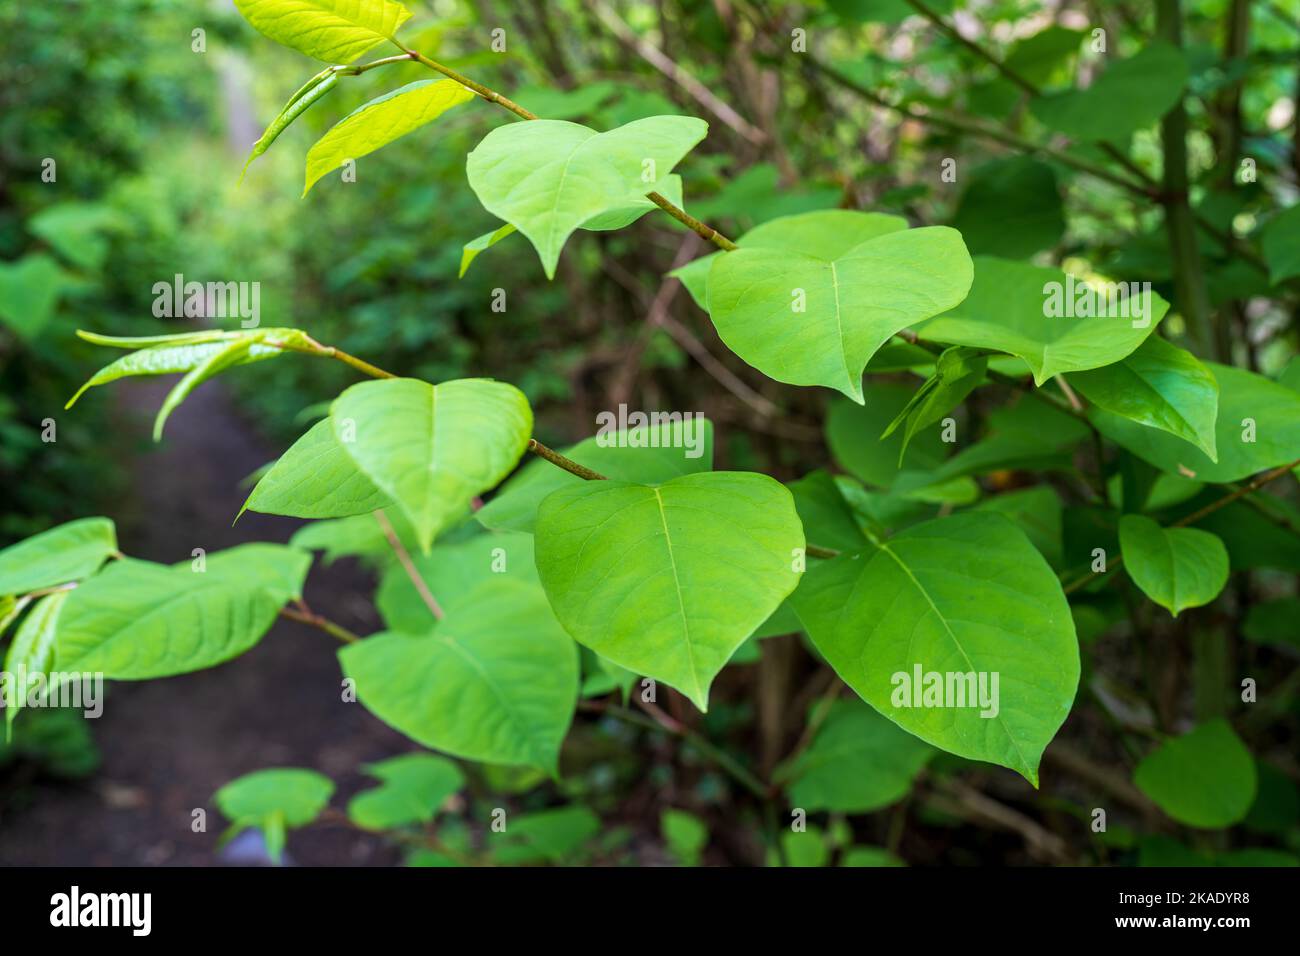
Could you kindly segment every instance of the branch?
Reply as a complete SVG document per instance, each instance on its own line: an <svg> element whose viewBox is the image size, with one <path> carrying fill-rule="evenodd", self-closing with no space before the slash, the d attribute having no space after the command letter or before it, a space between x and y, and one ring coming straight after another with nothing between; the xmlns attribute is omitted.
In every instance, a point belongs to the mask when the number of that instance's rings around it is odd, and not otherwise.
<svg viewBox="0 0 1300 956"><path fill-rule="evenodd" d="M383 510L379 509L373 513L390 547L394 552L419 596L434 618L440 621L444 619L445 613L428 587L427 583L416 568L408 551L401 541Z"/></svg>
<svg viewBox="0 0 1300 956"><path fill-rule="evenodd" d="M316 628L329 634L346 643L353 643L361 640L360 636L340 625L322 616L310 611L305 604L300 603L300 609L296 609L285 606L280 609L279 614L284 617Z"/></svg>
<svg viewBox="0 0 1300 956"><path fill-rule="evenodd" d="M528 450L536 454L540 457L580 478L587 480L607 480L607 477L572 460L537 441L530 438L528 444Z"/></svg>

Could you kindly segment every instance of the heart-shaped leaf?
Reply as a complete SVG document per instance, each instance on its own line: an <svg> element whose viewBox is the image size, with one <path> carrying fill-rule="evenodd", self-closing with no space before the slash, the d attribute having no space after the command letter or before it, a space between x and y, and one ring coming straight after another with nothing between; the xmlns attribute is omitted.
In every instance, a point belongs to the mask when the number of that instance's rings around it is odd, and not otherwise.
<svg viewBox="0 0 1300 956"><path fill-rule="evenodd" d="M548 278L552 278L565 240L578 228L609 210L620 208L653 191L708 130L705 121L683 116L652 116L603 133L566 121L542 120L511 124L493 129L467 157L469 184L487 210L517 227L535 245Z"/></svg>
<svg viewBox="0 0 1300 956"><path fill-rule="evenodd" d="M359 383L344 391L332 404L331 417L336 437L349 456L371 482L401 508L417 532L421 550L428 550L436 533L452 518L458 516L473 497L498 484L515 466L527 446L532 427L532 412L522 392L510 385L486 379L463 379L434 385L414 379L391 379Z"/></svg>
<svg viewBox="0 0 1300 956"><path fill-rule="evenodd" d="M1109 288L1105 293L1057 270L994 258L976 257L974 279L969 295L958 307L925 323L916 330L919 336L933 341L1006 352L1026 360L1039 386L1058 373L1098 368L1116 362L1133 352L1148 337L1168 310L1168 303L1154 293L1111 299Z"/></svg>
<svg viewBox="0 0 1300 956"><path fill-rule="evenodd" d="M1092 403L1107 412L1169 433L1192 443L1217 463L1215 427L1219 402L1219 386L1212 373L1189 352L1172 345L1159 336L1151 336L1135 351L1118 363L1070 376L1074 387Z"/></svg>
<svg viewBox="0 0 1300 956"><path fill-rule="evenodd" d="M455 763L445 758L425 753L413 753L392 758L366 766L366 772L382 781L382 785L357 795L348 803L347 816L360 827L372 830L388 830L415 823L427 823L433 820L441 804L464 785L464 777Z"/></svg>
<svg viewBox="0 0 1300 956"><path fill-rule="evenodd" d="M711 682L740 645L799 583L792 559L806 543L790 492L768 476L746 473L711 472L684 476L654 487L618 481L592 481L559 489L543 501L538 515L535 544L537 569L557 617L574 638L616 664L673 685L704 711Z"/></svg>
<svg viewBox="0 0 1300 956"><path fill-rule="evenodd" d="M217 791L214 798L221 811L233 823L226 838L252 826L263 831L269 856L278 863L282 859L286 829L304 826L314 821L325 808L334 790L334 785L329 779L313 771L295 768L272 768L251 773L231 781Z"/></svg>
<svg viewBox="0 0 1300 956"><path fill-rule="evenodd" d="M386 39L393 39L398 27L412 15L403 5L392 0L235 0L236 7L254 28L271 39L307 55L332 64L347 64Z"/></svg>
<svg viewBox="0 0 1300 956"><path fill-rule="evenodd" d="M1168 740L1140 763L1134 774L1134 783L1174 819L1189 826L1215 829L1230 826L1246 816L1255 798L1257 785L1256 764L1250 753L1225 719L1216 719L1200 725L1186 735Z"/></svg>
<svg viewBox="0 0 1300 956"><path fill-rule="evenodd" d="M912 526L874 548L840 556L810 569L791 602L811 639L842 679L875 709L917 737L952 753L1009 767L1037 786L1037 769L1042 752L1068 715L1079 680L1079 652L1071 614L1057 577L1024 534L1001 514L966 512Z"/></svg>
<svg viewBox="0 0 1300 956"><path fill-rule="evenodd" d="M889 231L845 250L832 241L800 244L801 232L795 229L781 246L774 245L782 220L774 220L759 228L772 231L774 246L747 246L716 256L708 274L707 299L709 312L722 341L742 359L775 380L798 385L821 385L839 390L862 405L862 371L874 353L900 330L956 306L965 297L971 281L971 261L958 231L944 227Z"/></svg>
<svg viewBox="0 0 1300 956"><path fill-rule="evenodd" d="M343 648L338 654L345 674L354 680L360 701L381 719L422 745L468 759L492 763L534 766L555 775L560 747L572 717L578 686L578 649L556 620L539 588L510 580L489 581L464 595L440 595L447 617L421 636L385 632Z"/></svg>
<svg viewBox="0 0 1300 956"><path fill-rule="evenodd" d="M437 118L448 109L474 98L474 92L454 81L447 79L417 81L383 95L363 105L335 125L311 147L306 158L304 197L321 177L350 159L354 160L375 151Z"/></svg>
<svg viewBox="0 0 1300 956"><path fill-rule="evenodd" d="M1163 528L1154 521L1141 515L1131 514L1122 517L1119 524L1119 536L1125 568L1129 576L1148 597L1168 610L1175 617L1184 609L1208 604L1221 592L1227 581L1229 570L1228 553L1222 541L1212 533L1194 528Z"/></svg>

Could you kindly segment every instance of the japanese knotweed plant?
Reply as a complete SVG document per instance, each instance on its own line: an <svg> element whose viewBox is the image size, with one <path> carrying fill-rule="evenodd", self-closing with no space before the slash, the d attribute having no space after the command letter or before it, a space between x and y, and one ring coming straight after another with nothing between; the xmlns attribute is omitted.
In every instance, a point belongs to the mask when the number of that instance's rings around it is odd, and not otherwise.
<svg viewBox="0 0 1300 956"><path fill-rule="evenodd" d="M646 719L616 701L662 682L705 711L718 673L766 636L799 632L860 700L826 698L804 742L767 781L655 708L647 709L671 731L686 735L766 806L860 813L897 801L938 750L1011 769L1037 787L1041 755L1070 713L1080 685L1080 624L1099 612L1069 600L1105 592L1121 565L1141 593L1173 615L1214 601L1229 577L1229 555L1218 535L1196 526L1295 467L1300 456L1300 394L1282 382L1199 358L1159 334L1169 303L1147 291L1112 309L1074 308L1095 291L1058 270L969 252L961 231L866 211L830 210L771 219L733 241L685 212L678 164L707 136L707 123L689 116L654 116L602 131L546 118L407 46L396 35L411 13L394 0L235 0L257 31L327 65L293 95L253 149L249 162L348 77L415 60L435 76L391 91L345 116L307 152L305 192L330 171L477 101L510 114L466 158L469 187L503 225L465 245L462 267L518 231L533 245L549 278L575 233L620 229L658 208L718 249L675 271L731 351L774 381L841 392L828 413L827 442L846 475L817 472L785 485L762 473L713 471L711 424L702 423L705 454L682 456L690 421L644 427L556 452L535 440L530 402L516 386L484 378L434 382L398 377L294 328L194 332L145 338L82 337L126 353L94 375L82 390L133 375L183 374L157 415L156 433L195 386L229 368L294 353L343 361L362 375L258 480L243 508L315 520L288 545L250 544L170 567L122 556L107 518L77 520L0 552L3 625L18 621L4 670L137 681L209 668L250 649L281 615L337 636L342 673L366 709L419 744L459 759L559 776L561 750L579 702L633 722ZM1135 784L1176 821L1209 828L1241 821L1256 794L1255 762L1226 720L1206 720L1190 734L1163 742L1139 766ZM1033 99L1034 115L1083 143L1108 144L1174 109L1187 77L1176 50L1157 41L1132 60L1175 57L1161 70L1123 61L1087 90ZM393 552L376 599L388 630L362 638L312 612L301 598L313 548L339 553ZM348 806L354 824L383 831L426 823L464 780L449 759L421 753L368 768L380 783ZM236 828L260 826L277 854L289 829L315 820L332 795L331 782L308 770L268 770L228 784L215 799ZM572 806L522 819L496 862L565 859L598 829L590 810ZM1097 516L1095 541L1061 543L1062 500L1047 484L980 501L975 477L1009 469L1070 472L1085 479L1080 507ZM1023 401L996 414L987 436L950 455L939 434L968 395L994 381L1026 393ZM664 832L681 860L696 859L705 837L694 817L665 816ZM1198 506L1158 521L1147 514L1201 493L1206 485L1225 486ZM919 369L925 381L914 390L863 373ZM439 847L428 862L469 859L465 844ZM1096 449L1095 475L1071 469L1076 453ZM1075 167L1114 180L1127 176L1076 158ZM361 55L386 42L401 52L358 64Z"/></svg>

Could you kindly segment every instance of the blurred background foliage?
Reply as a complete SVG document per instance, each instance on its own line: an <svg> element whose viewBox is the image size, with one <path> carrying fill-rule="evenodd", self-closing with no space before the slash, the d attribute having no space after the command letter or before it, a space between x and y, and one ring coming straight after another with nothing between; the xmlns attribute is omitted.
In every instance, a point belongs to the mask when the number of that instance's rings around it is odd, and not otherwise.
<svg viewBox="0 0 1300 956"><path fill-rule="evenodd" d="M828 464L825 394L771 382L727 353L702 313L665 273L705 250L666 216L652 215L617 233L582 233L568 244L552 283L520 235L485 251L458 280L463 244L497 226L466 186L464 156L503 115L476 101L359 162L355 184L331 175L300 200L304 152L333 123L369 99L428 73L406 64L343 80L238 179L247 148L312 69L301 57L255 35L225 0L52 0L0 8L0 545L72 517L118 510L146 434L114 426L132 412L104 389L65 415L62 404L103 358L73 336L76 328L135 335L174 330L181 320L153 318L154 283L173 279L260 282L262 324L297 327L392 371L433 381L481 374L518 384L538 410L538 438L559 446L592 433L598 410L629 406L702 411L718 424L717 468L761 469L787 481ZM1060 265L1079 276L1148 280L1168 299L1174 294L1160 206L1046 157L1030 158L966 127L975 122L1041 142L1051 138L1014 84L896 0L669 0L613 4L601 0L409 2L417 17L403 35L409 44L507 94L540 115L605 129L649 114L686 113L710 120L710 137L681 165L687 210L732 236L778 215L838 207L898 213L915 223L955 223L973 251ZM1296 197L1300 0L1250 2L1248 48L1232 50L1227 28L1234 0L1186 0L1184 7L1190 78L1192 201L1204 217L1240 236L1258 237ZM1135 54L1153 34L1151 5L1121 0L935 0L931 3L1045 90L1066 90L1101 65L1085 41L1104 28L1111 58ZM1200 236L1213 305L1230 314L1232 361L1273 376L1296 354L1300 300L1292 283L1281 295L1206 234ZM288 359L255 365L224 378L248 427L281 449L355 376L337 364ZM565 792L633 823L659 811L613 798L642 772L619 742L575 735L580 766ZM744 119L728 123L611 29L611 16L654 45ZM53 772L82 773L94 767L79 731L45 719ZM669 816L659 821L674 859L698 859L697 822ZM720 735L755 721L754 704L724 696L707 722ZM1258 165L1258 182L1244 185L1217 158L1230 135ZM1130 156L1158 176L1159 135L1155 124L1132 137ZM1269 826L1295 840L1294 757L1280 784L1284 823ZM1087 641L1125 616L1125 608L1102 606L1079 626ZM993 836L984 850L957 850L956 863L1020 853ZM697 801L718 806L725 784L700 766ZM957 823L939 801L919 811L936 833ZM979 391L962 414L984 422L997 388ZM843 820L830 820L825 846L848 847ZM1118 853L1135 849L1131 832L1101 841ZM808 54L788 55L795 31L805 31ZM488 49L494 28L506 29L506 51ZM1009 471L987 479L1000 488L1023 483ZM504 313L489 308L496 288L509 290ZM1104 164L1100 150L1077 146L1073 153ZM53 419L59 455L41 439ZM945 181L944 160L956 158L960 175ZM880 103L906 103L910 119ZM56 181L41 179L52 158Z"/></svg>

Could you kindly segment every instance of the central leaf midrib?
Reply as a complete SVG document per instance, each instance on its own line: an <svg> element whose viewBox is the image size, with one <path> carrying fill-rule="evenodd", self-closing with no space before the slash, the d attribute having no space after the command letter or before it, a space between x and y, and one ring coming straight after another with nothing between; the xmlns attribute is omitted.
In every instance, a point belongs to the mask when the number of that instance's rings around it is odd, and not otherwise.
<svg viewBox="0 0 1300 956"><path fill-rule="evenodd" d="M977 672L976 667L926 589L896 553L883 541L879 546L879 550L892 558L922 596L941 623L944 629L972 672ZM999 707L999 715L994 718L1003 731L1024 766L1028 767L1033 766L1026 759L1018 743L1003 719ZM909 639L907 656L911 656L911 640Z"/></svg>
<svg viewBox="0 0 1300 956"><path fill-rule="evenodd" d="M676 593L678 598L683 630L690 668L696 696L700 696L699 675L695 658L684 601L666 516L666 511L659 487L650 488L655 497L662 525Z"/></svg>

